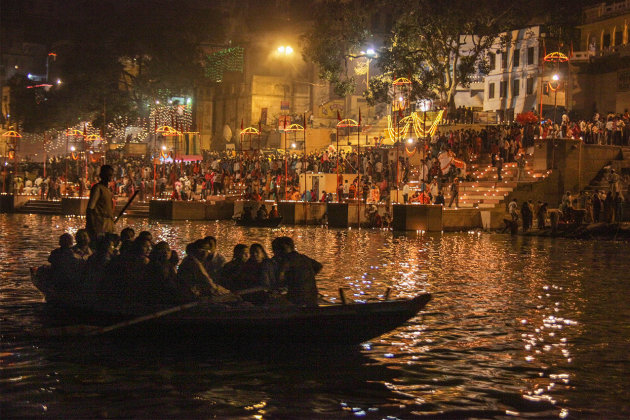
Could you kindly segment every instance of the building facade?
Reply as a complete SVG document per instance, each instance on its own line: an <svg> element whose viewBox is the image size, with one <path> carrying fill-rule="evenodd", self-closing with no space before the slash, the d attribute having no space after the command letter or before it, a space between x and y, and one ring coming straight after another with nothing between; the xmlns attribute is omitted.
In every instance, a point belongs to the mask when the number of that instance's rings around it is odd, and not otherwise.
<svg viewBox="0 0 630 420"><path fill-rule="evenodd" d="M504 45L498 40L488 54L490 69L484 81L483 111L496 111L498 121L512 121L518 113L537 110L540 101L541 67L541 31L539 25L518 30L511 31L511 41L508 45Z"/></svg>
<svg viewBox="0 0 630 420"><path fill-rule="evenodd" d="M590 118L596 113L604 114L609 113L621 113L630 107L630 41L629 37L630 11L630 1L623 1L614 3L603 3L585 9L583 15L583 23L580 27L580 50L575 52L571 60L569 99L569 107L578 115L583 118Z"/></svg>

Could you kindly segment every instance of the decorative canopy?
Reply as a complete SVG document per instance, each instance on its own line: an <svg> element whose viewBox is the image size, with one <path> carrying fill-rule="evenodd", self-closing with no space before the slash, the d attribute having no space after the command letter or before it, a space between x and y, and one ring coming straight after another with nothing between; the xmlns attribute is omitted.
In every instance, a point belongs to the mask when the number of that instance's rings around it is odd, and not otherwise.
<svg viewBox="0 0 630 420"><path fill-rule="evenodd" d="M256 135L260 134L260 131L254 127L248 127L240 131L240 133L241 135L246 134L252 134Z"/></svg>
<svg viewBox="0 0 630 420"><path fill-rule="evenodd" d="M560 52L553 52L546 55L543 60L546 62L562 63L570 61L569 60L569 58L564 54Z"/></svg>
<svg viewBox="0 0 630 420"><path fill-rule="evenodd" d="M304 129L304 127L298 124L291 124L290 126L285 128L284 131L303 131Z"/></svg>
<svg viewBox="0 0 630 420"><path fill-rule="evenodd" d="M8 131L4 133L3 132L2 137L11 138L23 138L21 137L23 136L16 131Z"/></svg>
<svg viewBox="0 0 630 420"><path fill-rule="evenodd" d="M161 134L164 136L177 136L181 134L181 133L172 127L168 126L161 126L163 127L159 127L156 131L156 133Z"/></svg>
<svg viewBox="0 0 630 420"><path fill-rule="evenodd" d="M359 126L358 122L352 119L345 119L338 122L337 125L338 128L351 127L357 127Z"/></svg>

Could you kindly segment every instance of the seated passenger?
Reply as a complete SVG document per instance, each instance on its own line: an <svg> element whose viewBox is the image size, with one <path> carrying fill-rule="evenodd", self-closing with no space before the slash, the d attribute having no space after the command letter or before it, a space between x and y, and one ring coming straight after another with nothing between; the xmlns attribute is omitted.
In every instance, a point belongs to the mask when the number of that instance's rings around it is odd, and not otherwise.
<svg viewBox="0 0 630 420"><path fill-rule="evenodd" d="M316 285L315 276L322 269L322 265L317 261L295 251L295 247L292 239L288 237L278 237L272 243L272 247L274 254L274 260L276 264L276 272L277 286L283 287L287 287L287 299L296 305L317 306L318 298L318 290Z"/></svg>
<svg viewBox="0 0 630 420"><path fill-rule="evenodd" d="M278 218L279 216L279 214L276 203L272 207L271 211L269 215L269 218Z"/></svg>
<svg viewBox="0 0 630 420"><path fill-rule="evenodd" d="M92 250L90 247L90 238L88 233L86 229L78 229L75 235L76 245L72 249L76 256L81 259L86 261L92 254Z"/></svg>
<svg viewBox="0 0 630 420"><path fill-rule="evenodd" d="M178 286L181 290L192 292L196 297L205 296L216 296L229 294L229 291L223 287L216 284L211 279L202 262L205 261L210 249L209 244L203 240L198 240L186 247L186 255L179 267L177 276Z"/></svg>
<svg viewBox="0 0 630 420"><path fill-rule="evenodd" d="M121 242L120 247L120 251L119 249L120 254L127 254L130 250L135 236L135 232L131 227L126 227L121 231L120 236Z"/></svg>
<svg viewBox="0 0 630 420"><path fill-rule="evenodd" d="M217 279L221 269L225 264L226 260L217 250L217 242L215 237L211 236L206 236L202 241L208 246L208 251L205 259L203 263L206 270L211 279Z"/></svg>
<svg viewBox="0 0 630 420"><path fill-rule="evenodd" d="M106 278L106 271L114 255L114 244L111 239L106 236L100 236L93 245L94 251L87 261L86 278L83 289L84 295L93 299L106 300L110 297L109 292L110 290L107 284Z"/></svg>
<svg viewBox="0 0 630 420"><path fill-rule="evenodd" d="M244 207L243 211L241 215L241 220L246 221L250 221L252 220L251 209L250 207Z"/></svg>
<svg viewBox="0 0 630 420"><path fill-rule="evenodd" d="M148 240L151 244L152 246L153 242L153 238L151 232L147 231L141 231L138 235L138 239L144 240Z"/></svg>
<svg viewBox="0 0 630 420"><path fill-rule="evenodd" d="M156 244L149 257L150 261L146 268L145 279L142 285L143 287L138 296L140 302L151 304L179 304L194 300L195 296L189 291L182 290L178 287L176 266L172 264L172 252L167 242L162 241Z"/></svg>
<svg viewBox="0 0 630 420"><path fill-rule="evenodd" d="M131 246L128 254L115 256L107 268L107 275L104 279L103 285L106 289L105 293L116 301L120 301L131 304L136 303L138 296L142 295L146 268L149 262L149 257L151 250L151 245L149 241L138 236Z"/></svg>
<svg viewBox="0 0 630 420"><path fill-rule="evenodd" d="M265 205L263 204L258 208L257 212L256 219L260 221L268 218L268 213Z"/></svg>
<svg viewBox="0 0 630 420"><path fill-rule="evenodd" d="M259 287L270 288L276 285L275 276L275 269L273 261L268 256L263 246L259 243L255 243L250 246L249 252L250 258L245 264L243 270L243 289Z"/></svg>
<svg viewBox="0 0 630 420"><path fill-rule="evenodd" d="M243 244L237 244L233 250L233 258L223 266L219 273L218 280L218 284L232 291L239 290L241 289L241 276L243 267L249 256L247 246Z"/></svg>
<svg viewBox="0 0 630 420"><path fill-rule="evenodd" d="M54 249L47 260L51 263L51 279L56 290L65 290L69 291L75 288L81 276L82 267L80 258L79 260L72 250L73 238L69 233L64 233L59 238L59 248Z"/></svg>

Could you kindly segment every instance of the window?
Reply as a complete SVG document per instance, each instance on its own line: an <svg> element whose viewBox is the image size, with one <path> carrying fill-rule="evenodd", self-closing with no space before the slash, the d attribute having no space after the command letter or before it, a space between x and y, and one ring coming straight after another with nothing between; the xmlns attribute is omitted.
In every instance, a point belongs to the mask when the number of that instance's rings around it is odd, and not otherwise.
<svg viewBox="0 0 630 420"><path fill-rule="evenodd" d="M520 79L514 79L512 85L512 96L519 96L520 92Z"/></svg>
<svg viewBox="0 0 630 420"><path fill-rule="evenodd" d="M513 55L514 53L513 60L513 67L519 67L520 65L520 49L515 49Z"/></svg>
<svg viewBox="0 0 630 420"><path fill-rule="evenodd" d="M533 65L535 64L534 59L534 47L528 47L527 54L527 64L529 65Z"/></svg>
<svg viewBox="0 0 630 420"><path fill-rule="evenodd" d="M491 71L495 69L496 67L496 55L493 53L489 53L488 57L489 61L489 70Z"/></svg>
<svg viewBox="0 0 630 420"><path fill-rule="evenodd" d="M615 34L615 45L621 45L622 43L622 32L620 31L616 31Z"/></svg>
<svg viewBox="0 0 630 420"><path fill-rule="evenodd" d="M533 94L534 80L533 78L529 77L526 82L526 93L527 95L531 95Z"/></svg>
<svg viewBox="0 0 630 420"><path fill-rule="evenodd" d="M507 52L502 52L501 57L502 55L501 67L502 69L506 69L507 68L508 56Z"/></svg>
<svg viewBox="0 0 630 420"><path fill-rule="evenodd" d="M603 37L603 48L607 48L610 47L611 43L611 35L609 34L605 34Z"/></svg>
<svg viewBox="0 0 630 420"><path fill-rule="evenodd" d="M500 90L499 94L500 98L502 98L506 97L507 93L507 81L501 81L500 84Z"/></svg>
<svg viewBox="0 0 630 420"><path fill-rule="evenodd" d="M490 83L489 86L488 94L488 98L491 99L495 97L495 85L494 83Z"/></svg>

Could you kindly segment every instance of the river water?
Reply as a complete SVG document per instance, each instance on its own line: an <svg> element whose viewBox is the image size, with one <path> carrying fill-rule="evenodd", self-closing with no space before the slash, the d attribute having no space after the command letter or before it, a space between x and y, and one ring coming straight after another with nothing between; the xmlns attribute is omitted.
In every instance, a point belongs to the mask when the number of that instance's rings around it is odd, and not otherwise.
<svg viewBox="0 0 630 420"><path fill-rule="evenodd" d="M318 283L322 293L334 299L340 286L346 287L354 299L377 298L390 286L394 297L407 297L426 290L434 296L424 312L401 328L361 346L334 348L196 348L188 343L163 346L72 339L52 340L30 334L41 326L46 312L39 293L29 282L28 268L43 263L61 233L82 227L85 219L53 216L1 214L0 223L1 417L190 419L214 417L223 418L515 418L630 418L630 257L630 244L624 243L508 236L475 232L431 235L399 235L377 230L337 230L318 227L288 227L274 230L239 228L228 222L150 222L141 218L122 221L139 231L149 229L157 240L167 240L180 252L190 240L211 234L219 238L219 250L228 257L234 244L261 242L269 249L272 238L285 234L294 238L298 249L325 264Z"/></svg>

